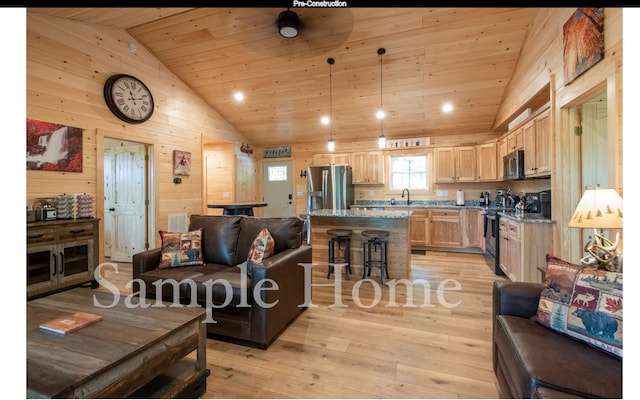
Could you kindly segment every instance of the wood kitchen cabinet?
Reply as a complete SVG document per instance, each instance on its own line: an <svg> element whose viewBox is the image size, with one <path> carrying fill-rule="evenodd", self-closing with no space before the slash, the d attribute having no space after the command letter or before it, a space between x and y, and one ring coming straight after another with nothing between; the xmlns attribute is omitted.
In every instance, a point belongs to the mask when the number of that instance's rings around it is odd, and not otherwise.
<svg viewBox="0 0 640 400"><path fill-rule="evenodd" d="M507 154L520 149L524 149L524 132L523 125L510 133L507 137Z"/></svg>
<svg viewBox="0 0 640 400"><path fill-rule="evenodd" d="M476 146L477 160L477 169L478 173L477 177L477 181L496 181L498 178L498 142L489 143Z"/></svg>
<svg viewBox="0 0 640 400"><path fill-rule="evenodd" d="M552 224L546 223L531 223L519 222L506 218L501 218L499 232L499 261L500 267L512 281L543 282L543 270L546 265L546 254L553 252L552 239Z"/></svg>
<svg viewBox="0 0 640 400"><path fill-rule="evenodd" d="M525 170L524 172L526 177L546 176L550 174L551 170L551 127L550 123L549 110L546 110L525 124L523 128L524 132Z"/></svg>
<svg viewBox="0 0 640 400"><path fill-rule="evenodd" d="M431 246L454 247L463 247L463 242L462 236L461 210L455 209L432 209L431 211L429 233Z"/></svg>
<svg viewBox="0 0 640 400"><path fill-rule="evenodd" d="M479 209L471 209L469 208L462 211L463 219L462 217L463 225L463 246L466 248L480 248L484 250L484 222L483 211Z"/></svg>
<svg viewBox="0 0 640 400"><path fill-rule="evenodd" d="M27 260L26 264L27 286L27 299L65 288L91 282L95 285L94 276L94 270L98 263L98 219L72 220L46 221L27 224Z"/></svg>
<svg viewBox="0 0 640 400"><path fill-rule="evenodd" d="M326 166L335 164L340 165L350 165L350 153L321 153L313 155L313 166Z"/></svg>
<svg viewBox="0 0 640 400"><path fill-rule="evenodd" d="M360 152L352 153L350 159L350 164L353 169L352 175L353 177L353 184L380 185L384 184L384 159L382 151L375 151L373 152Z"/></svg>
<svg viewBox="0 0 640 400"><path fill-rule="evenodd" d="M430 238L429 236L430 232L429 228L430 222L430 210L426 209L413 209L410 220L410 229L411 247L424 247L430 245Z"/></svg>
<svg viewBox="0 0 640 400"><path fill-rule="evenodd" d="M464 182L471 182L476 181L476 173L477 163L475 146L460 146L456 147L442 147L434 149L435 161L435 183Z"/></svg>

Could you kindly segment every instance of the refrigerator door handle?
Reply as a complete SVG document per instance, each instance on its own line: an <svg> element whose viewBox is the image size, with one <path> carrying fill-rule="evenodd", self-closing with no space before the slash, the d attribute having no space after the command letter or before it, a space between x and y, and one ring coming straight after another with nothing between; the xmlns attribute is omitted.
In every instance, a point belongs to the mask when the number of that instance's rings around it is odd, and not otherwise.
<svg viewBox="0 0 640 400"><path fill-rule="evenodd" d="M327 199L328 183L328 170L323 170L322 173L322 207L325 208L328 203Z"/></svg>

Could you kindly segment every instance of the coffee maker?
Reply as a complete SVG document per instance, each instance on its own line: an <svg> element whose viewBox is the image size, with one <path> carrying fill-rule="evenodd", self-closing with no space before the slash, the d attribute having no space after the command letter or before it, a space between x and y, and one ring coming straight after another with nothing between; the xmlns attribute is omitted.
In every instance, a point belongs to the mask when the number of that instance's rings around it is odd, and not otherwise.
<svg viewBox="0 0 640 400"><path fill-rule="evenodd" d="M497 189L499 190L496 190L495 205L497 207L505 208L506 204L505 190L501 189Z"/></svg>

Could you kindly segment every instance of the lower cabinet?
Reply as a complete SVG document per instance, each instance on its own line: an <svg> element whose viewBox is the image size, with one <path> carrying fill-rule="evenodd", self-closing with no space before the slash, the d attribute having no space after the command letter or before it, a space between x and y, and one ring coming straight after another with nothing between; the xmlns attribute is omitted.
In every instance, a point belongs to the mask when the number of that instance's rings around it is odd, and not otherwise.
<svg viewBox="0 0 640 400"><path fill-rule="evenodd" d="M431 214L429 231L430 235L430 246L455 247L462 247L463 243L462 236L462 227L460 210L454 209L432 209Z"/></svg>
<svg viewBox="0 0 640 400"><path fill-rule="evenodd" d="M93 281L93 273L98 261L98 219L90 220L52 221L31 223L27 225L27 255L26 270L27 280L27 298L45 294L61 289Z"/></svg>
<svg viewBox="0 0 640 400"><path fill-rule="evenodd" d="M543 270L546 265L546 255L553 252L552 243L552 225L547 223L531 223L519 222L506 218L501 218L499 234L499 266L511 281L534 282L543 282Z"/></svg>
<svg viewBox="0 0 640 400"><path fill-rule="evenodd" d="M423 247L429 245L430 241L429 233L430 217L430 210L426 209L416 209L412 211L410 222L410 229L411 247Z"/></svg>

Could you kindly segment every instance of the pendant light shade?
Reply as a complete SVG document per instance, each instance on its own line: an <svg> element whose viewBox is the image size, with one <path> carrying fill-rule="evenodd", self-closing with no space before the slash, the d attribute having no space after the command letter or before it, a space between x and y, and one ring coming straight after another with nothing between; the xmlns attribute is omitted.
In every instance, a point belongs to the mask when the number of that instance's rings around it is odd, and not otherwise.
<svg viewBox="0 0 640 400"><path fill-rule="evenodd" d="M297 36L300 32L302 28L301 22L297 13L288 10L280 13L278 19L278 27L280 35L286 38L293 38Z"/></svg>
<svg viewBox="0 0 640 400"><path fill-rule="evenodd" d="M329 124L330 130L330 136L327 147L329 152L333 152L335 149L335 141L333 140L332 133L333 126L332 111L332 67L335 61L333 58L328 58L327 62L329 65L329 86L330 108Z"/></svg>
<svg viewBox="0 0 640 400"><path fill-rule="evenodd" d="M378 48L377 53L380 57L380 88L381 86L380 93L380 108L376 114L377 118L380 119L380 135L378 138L378 148L382 149L386 147L386 139L383 133L383 121L385 114L383 110L383 93L382 86L383 78L382 80L383 67L382 63L383 61L382 57L387 51L383 48Z"/></svg>

